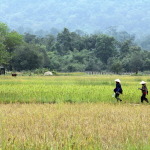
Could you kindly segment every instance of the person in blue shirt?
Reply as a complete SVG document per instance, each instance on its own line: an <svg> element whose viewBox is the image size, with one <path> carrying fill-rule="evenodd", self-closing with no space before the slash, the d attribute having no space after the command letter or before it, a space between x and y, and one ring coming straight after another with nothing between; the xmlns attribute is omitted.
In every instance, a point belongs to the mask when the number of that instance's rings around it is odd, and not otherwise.
<svg viewBox="0 0 150 150"><path fill-rule="evenodd" d="M116 88L114 89L115 95L115 99L116 97L117 101L122 101L119 97L119 95L123 93L122 86L121 88L121 83L119 82L122 82L118 79L115 80L116 84Z"/></svg>

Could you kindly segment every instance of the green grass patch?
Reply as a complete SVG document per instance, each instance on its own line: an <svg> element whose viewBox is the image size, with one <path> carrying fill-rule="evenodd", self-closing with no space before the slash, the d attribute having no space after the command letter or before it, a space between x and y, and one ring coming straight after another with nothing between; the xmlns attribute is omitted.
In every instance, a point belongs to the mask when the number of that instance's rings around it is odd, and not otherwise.
<svg viewBox="0 0 150 150"><path fill-rule="evenodd" d="M19 76L15 78L8 76L0 76L0 103L17 103L15 102L24 103L55 103L68 102L72 103L91 102L115 103L117 101L113 96L112 98L113 90L115 87L115 82L113 81L117 78L120 78L122 84L123 92L120 96L124 103L139 103L140 101L141 91L137 89L141 87L139 83L143 80L148 82L150 81L150 77L146 76L141 77L125 76L103 75L90 76L86 75L87 76L53 76L49 77L41 76L29 76L31 77L23 76ZM149 84L148 87L149 89Z"/></svg>

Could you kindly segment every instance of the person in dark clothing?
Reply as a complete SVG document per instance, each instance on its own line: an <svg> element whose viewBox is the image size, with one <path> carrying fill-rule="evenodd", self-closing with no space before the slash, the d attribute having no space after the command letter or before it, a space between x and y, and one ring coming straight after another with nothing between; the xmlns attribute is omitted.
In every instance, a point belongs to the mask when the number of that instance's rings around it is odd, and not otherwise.
<svg viewBox="0 0 150 150"><path fill-rule="evenodd" d="M142 88L138 88L142 91L141 102L142 104L144 100L148 103L149 103L148 98L147 100L146 95L148 95L148 90L146 86L146 82L144 81L140 82L141 85L142 83Z"/></svg>
<svg viewBox="0 0 150 150"><path fill-rule="evenodd" d="M116 81L116 88L114 89L115 95L115 99L116 97L117 101L122 101L119 97L119 95L123 93L123 92L120 82L122 82L118 79L114 80Z"/></svg>

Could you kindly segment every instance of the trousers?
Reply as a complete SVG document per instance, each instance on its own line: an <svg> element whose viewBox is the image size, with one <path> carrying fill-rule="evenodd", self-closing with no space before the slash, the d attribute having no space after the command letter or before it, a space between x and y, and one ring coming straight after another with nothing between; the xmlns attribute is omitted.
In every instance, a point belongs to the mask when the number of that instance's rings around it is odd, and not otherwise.
<svg viewBox="0 0 150 150"><path fill-rule="evenodd" d="M146 99L146 94L143 93L141 97L141 101L143 104L144 99L148 104L149 102L147 98Z"/></svg>
<svg viewBox="0 0 150 150"><path fill-rule="evenodd" d="M119 97L119 93L115 93L115 97L117 100L118 101L122 101Z"/></svg>

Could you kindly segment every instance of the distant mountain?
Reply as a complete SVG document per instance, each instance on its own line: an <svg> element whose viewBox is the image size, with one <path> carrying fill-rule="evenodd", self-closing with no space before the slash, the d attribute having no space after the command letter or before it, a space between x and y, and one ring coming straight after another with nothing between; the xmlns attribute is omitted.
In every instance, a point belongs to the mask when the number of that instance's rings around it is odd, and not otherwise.
<svg viewBox="0 0 150 150"><path fill-rule="evenodd" d="M0 21L8 24L8 26L12 28L21 32L31 31L43 30L46 32L50 30L51 28L60 30L65 27L71 30L79 29L84 31L90 33L97 31L104 31L111 27L116 27L120 30L124 30L128 32L137 34L142 35L149 33L150 34L150 0L0 0Z"/></svg>

